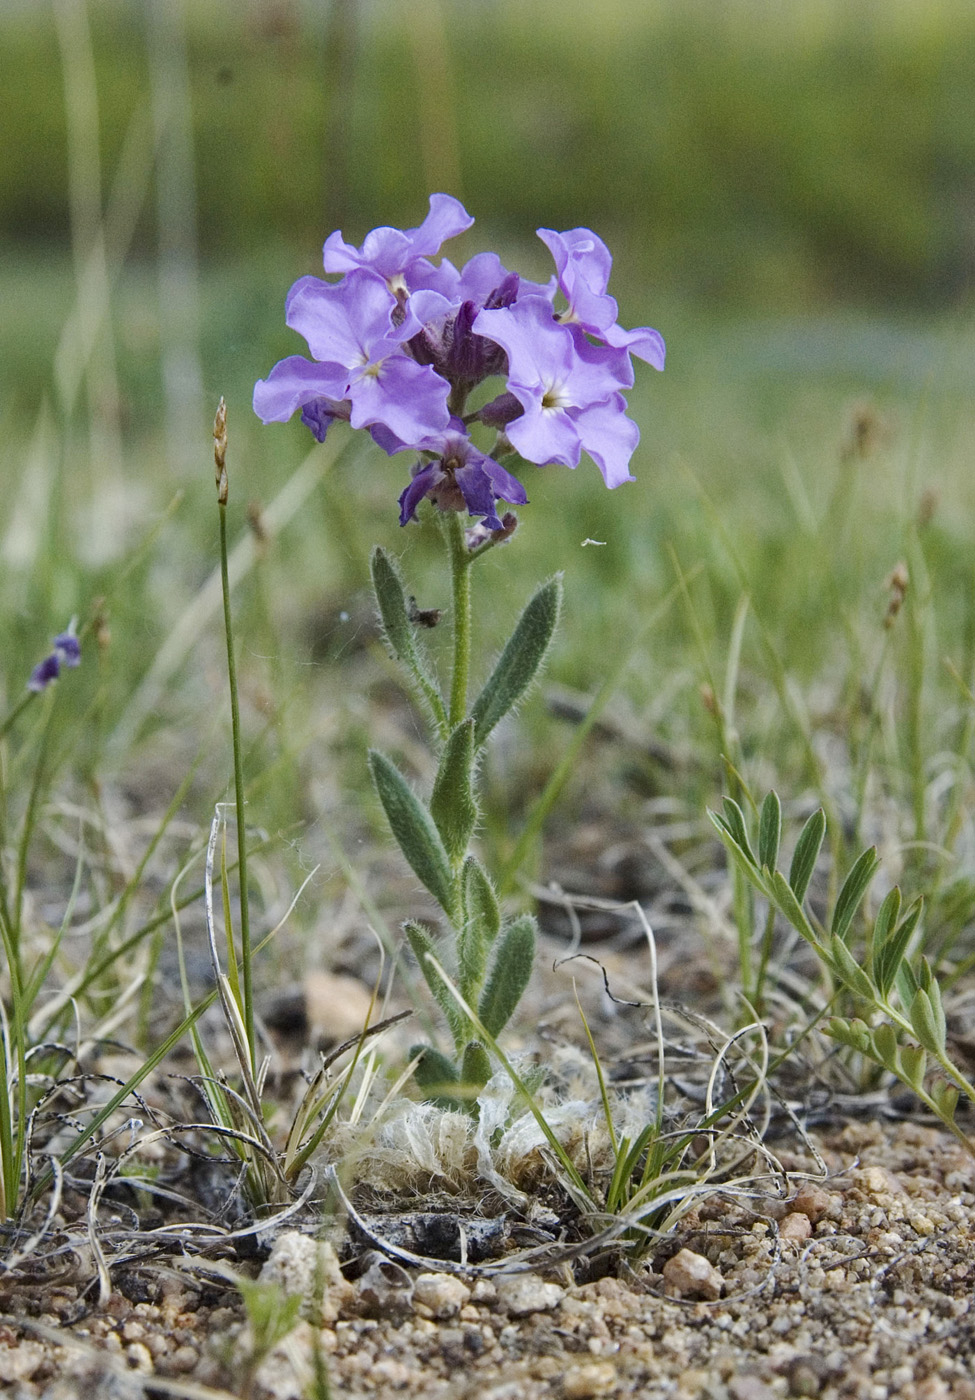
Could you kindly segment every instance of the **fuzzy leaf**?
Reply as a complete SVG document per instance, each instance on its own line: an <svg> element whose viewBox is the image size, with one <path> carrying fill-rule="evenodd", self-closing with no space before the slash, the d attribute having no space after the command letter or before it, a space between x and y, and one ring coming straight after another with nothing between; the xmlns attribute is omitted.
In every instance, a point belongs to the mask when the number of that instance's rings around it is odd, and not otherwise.
<svg viewBox="0 0 975 1400"><path fill-rule="evenodd" d="M475 748L480 749L493 728L520 700L538 673L553 636L560 612L562 593L561 576L557 575L539 588L527 605L472 710L471 715L475 722Z"/></svg>
<svg viewBox="0 0 975 1400"><path fill-rule="evenodd" d="M450 916L456 914L454 893L448 857L439 833L428 811L390 760L376 750L369 752L369 764L375 786L394 837L415 874Z"/></svg>
<svg viewBox="0 0 975 1400"><path fill-rule="evenodd" d="M901 1048L899 1056L899 1066L902 1078L909 1086L917 1091L922 1090L927 1064L927 1054L924 1049L910 1045L906 1045Z"/></svg>
<svg viewBox="0 0 975 1400"><path fill-rule="evenodd" d="M780 911L800 934L814 947L821 950L823 945L809 922L793 889L779 870L771 874L771 895Z"/></svg>
<svg viewBox="0 0 975 1400"><path fill-rule="evenodd" d="M791 863L788 883L800 904L803 900L819 854L825 834L826 824L824 811L820 807L809 818L805 824L797 842Z"/></svg>
<svg viewBox="0 0 975 1400"><path fill-rule="evenodd" d="M897 1033L892 1025L887 1022L883 1022L872 1031L872 1040L876 1058L881 1064L892 1072L897 1072L901 1048L899 1044Z"/></svg>
<svg viewBox="0 0 975 1400"><path fill-rule="evenodd" d="M832 1038L865 1055L873 1056L873 1044L869 1027L859 1018L848 1020L834 1017L825 1025L826 1033Z"/></svg>
<svg viewBox="0 0 975 1400"><path fill-rule="evenodd" d="M943 1120L947 1123L953 1122L959 1097L959 1091L957 1087L944 1080L939 1080L930 1088L930 1096Z"/></svg>
<svg viewBox="0 0 975 1400"><path fill-rule="evenodd" d="M417 1060L414 1071L414 1079L426 1099L439 1103L442 1107L457 1107L459 1100L455 1091L460 1087L457 1069L448 1057L434 1047L418 1045L410 1049L410 1058Z"/></svg>
<svg viewBox="0 0 975 1400"><path fill-rule="evenodd" d="M479 1041L473 1040L466 1045L463 1056L461 1075L461 1080L465 1089L482 1089L491 1076L491 1065L489 1056L483 1045Z"/></svg>
<svg viewBox="0 0 975 1400"><path fill-rule="evenodd" d="M393 654L406 668L439 723L444 723L445 711L439 688L430 670L424 649L419 645L415 625L410 617L405 590L398 566L388 553L378 546L373 551L370 562L373 586L385 638Z"/></svg>
<svg viewBox="0 0 975 1400"><path fill-rule="evenodd" d="M494 889L485 871L475 857L469 855L463 867L463 899L465 916L458 940L458 973L461 992L469 1003L475 1001L483 985L489 949L499 933L501 924L501 912Z"/></svg>
<svg viewBox="0 0 975 1400"><path fill-rule="evenodd" d="M905 1008L909 1008L919 986L918 979L906 958L899 963L894 976L894 985L901 1003Z"/></svg>
<svg viewBox="0 0 975 1400"><path fill-rule="evenodd" d="M880 863L874 847L870 847L859 856L845 880L837 898L832 921L831 932L834 937L844 941L855 914Z"/></svg>
<svg viewBox="0 0 975 1400"><path fill-rule="evenodd" d="M935 1054L943 1054L945 1050L944 1036L940 1020L935 1011L930 993L919 986L909 1007L909 1019L916 1035L922 1046Z"/></svg>
<svg viewBox="0 0 975 1400"><path fill-rule="evenodd" d="M478 1014L487 1032L496 1037L512 1015L530 979L534 958L536 933L534 918L524 915L516 919L503 931L498 939L490 977L480 1000Z"/></svg>
<svg viewBox="0 0 975 1400"><path fill-rule="evenodd" d="M707 808L707 815L729 853L739 868L751 882L759 886L763 892L767 892L764 876L759 873L750 852L746 853L739 844L729 828L726 818Z"/></svg>
<svg viewBox="0 0 975 1400"><path fill-rule="evenodd" d="M752 866L758 866L750 846L744 816L739 805L733 799L725 797L723 801L724 813L724 822L727 830Z"/></svg>
<svg viewBox="0 0 975 1400"><path fill-rule="evenodd" d="M430 955L439 960L437 947L428 930L410 919L403 927L418 965L435 999L450 1027L456 1043L461 1034L461 1012L445 981L433 964Z"/></svg>
<svg viewBox="0 0 975 1400"><path fill-rule="evenodd" d="M874 980L885 998L893 986L906 953L907 948L923 910L923 900L919 897L909 908L904 917L878 948L875 934L873 960L875 969ZM909 1004L911 997L905 999L905 1004Z"/></svg>
<svg viewBox="0 0 975 1400"><path fill-rule="evenodd" d="M780 846L782 821L780 800L774 791L769 791L763 802L760 815L759 836L759 865L771 871L775 869Z"/></svg>
<svg viewBox="0 0 975 1400"><path fill-rule="evenodd" d="M875 995L874 989L869 977L856 961L849 949L836 935L832 935L829 946L829 957L839 977L855 994L867 1000L873 1000Z"/></svg>
<svg viewBox="0 0 975 1400"><path fill-rule="evenodd" d="M442 755L431 796L430 811L451 861L459 861L465 853L476 823L478 814L473 788L474 760L474 721L468 718L456 726L449 738Z"/></svg>

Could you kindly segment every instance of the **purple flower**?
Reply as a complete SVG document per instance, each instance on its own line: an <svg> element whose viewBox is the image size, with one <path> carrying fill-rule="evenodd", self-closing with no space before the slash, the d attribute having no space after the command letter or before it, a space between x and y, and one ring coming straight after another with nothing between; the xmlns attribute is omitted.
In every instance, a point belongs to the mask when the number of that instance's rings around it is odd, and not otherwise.
<svg viewBox="0 0 975 1400"><path fill-rule="evenodd" d="M530 296L506 308L482 310L474 322L475 332L486 336L504 348L509 364L508 392L522 405L523 413L507 425L507 437L522 456L538 464L557 462L575 468L584 449L598 465L608 486L613 487L632 479L627 466L640 436L636 425L625 416L625 401L619 391L632 385L632 371L626 351L592 345L578 329L555 320L547 300Z"/></svg>
<svg viewBox="0 0 975 1400"><path fill-rule="evenodd" d="M442 510L467 510L471 516L484 516L483 524L489 530L503 530L505 526L497 514L495 504L498 499L517 504L527 504L527 497L522 484L495 460L477 450L458 420L453 418L449 432L428 438L417 446L438 454L434 461L417 463L412 480L399 498L401 526L413 518L419 502L427 496Z"/></svg>
<svg viewBox="0 0 975 1400"><path fill-rule="evenodd" d="M404 342L423 328L408 306L404 309L380 279L369 272L356 270L334 285L307 276L294 285L287 300L286 322L304 336L317 364L296 356L280 362L255 386L254 409L264 422L288 420L297 409L326 400L311 411L312 431L325 431L337 416L334 405L349 400L349 420L353 428L380 426L405 445L433 430L445 429L450 418L447 408L448 384L428 365L420 365L402 350Z"/></svg>
<svg viewBox="0 0 975 1400"><path fill-rule="evenodd" d="M61 665L72 669L80 664L81 656L79 639L72 632L68 631L56 636L53 643L54 651L37 665L33 670L27 684L27 690L38 693L46 689L51 683L59 678Z"/></svg>
<svg viewBox="0 0 975 1400"><path fill-rule="evenodd" d="M602 240L588 229L578 228L561 234L545 228L537 230L538 237L545 243L555 260L559 287L569 304L568 310L558 318L566 324L574 323L607 345L633 353L659 370L664 368L665 348L663 339L657 331L647 327L628 332L617 325L618 304L606 291L613 259Z"/></svg>
<svg viewBox="0 0 975 1400"><path fill-rule="evenodd" d="M471 227L474 221L456 198L443 194L430 195L428 216L418 228L402 231L388 227L377 228L367 235L361 248L357 249L343 240L340 231L333 232L324 243L323 261L325 272L343 273L358 269L367 269L381 277L395 290L405 286L410 272L419 260L436 254L443 242Z"/></svg>

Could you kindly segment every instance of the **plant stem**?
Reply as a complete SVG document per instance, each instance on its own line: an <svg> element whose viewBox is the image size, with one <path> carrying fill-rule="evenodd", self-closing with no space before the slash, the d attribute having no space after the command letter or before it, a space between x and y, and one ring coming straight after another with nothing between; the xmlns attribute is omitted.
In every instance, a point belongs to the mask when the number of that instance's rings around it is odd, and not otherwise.
<svg viewBox="0 0 975 1400"><path fill-rule="evenodd" d="M220 549L224 620L227 649L232 725L232 739L239 870L241 954L243 978L243 1004L242 1011L252 1071L256 1073L257 1061L251 976L251 951L245 827L243 768L237 680L231 614L225 503L218 504L220 523Z"/></svg>
<svg viewBox="0 0 975 1400"><path fill-rule="evenodd" d="M471 610L470 561L461 514L453 511L443 513L442 519L448 545L451 571L453 607L453 664L449 708L449 724L452 729L463 720L466 716L471 644Z"/></svg>

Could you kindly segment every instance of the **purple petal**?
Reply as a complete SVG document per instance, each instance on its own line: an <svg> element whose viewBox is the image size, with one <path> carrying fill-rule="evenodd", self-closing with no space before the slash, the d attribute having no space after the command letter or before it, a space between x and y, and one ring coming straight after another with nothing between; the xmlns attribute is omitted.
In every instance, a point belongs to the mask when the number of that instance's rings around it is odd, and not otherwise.
<svg viewBox="0 0 975 1400"><path fill-rule="evenodd" d="M416 508L439 476L441 469L439 461L431 463L417 472L399 498L400 514L400 525L404 525L414 517Z"/></svg>
<svg viewBox="0 0 975 1400"><path fill-rule="evenodd" d="M60 659L61 663L70 668L74 668L80 665L81 657L81 649L78 637L69 631L56 636L53 643L56 653Z"/></svg>
<svg viewBox="0 0 975 1400"><path fill-rule="evenodd" d="M471 516L483 516L490 530L503 528L495 510L495 496L489 476L478 461L472 460L463 466L456 469L454 476Z"/></svg>
<svg viewBox="0 0 975 1400"><path fill-rule="evenodd" d="M301 356L293 356L281 361L273 367L266 380L258 381L254 388L253 403L254 411L265 423L288 421L297 409L318 399L342 400L345 396L348 375L344 368L311 362Z"/></svg>
<svg viewBox="0 0 975 1400"><path fill-rule="evenodd" d="M573 468L579 464L580 446L578 433L570 417L563 411L543 408L539 402L531 400L525 404L525 412L508 426L506 435L523 458L539 465L557 462Z"/></svg>
<svg viewBox="0 0 975 1400"><path fill-rule="evenodd" d="M582 447L598 466L608 487L613 488L634 478L629 471L629 462L639 441L639 430L635 422L626 416L626 403L621 395L616 395L613 400L577 411L573 415Z"/></svg>
<svg viewBox="0 0 975 1400"><path fill-rule="evenodd" d="M339 232L332 233L324 244L323 261L325 270L330 273L345 272L358 268L368 268L388 281L405 274L411 263L420 258L437 254L442 243L469 228L474 221L457 199L445 194L430 195L428 216L419 227L404 232L390 227L381 227L368 234L361 248L357 249L343 240Z"/></svg>
<svg viewBox="0 0 975 1400"><path fill-rule="evenodd" d="M54 652L37 665L33 670L27 684L27 690L38 693L46 689L49 684L58 679L60 671L60 664L58 652Z"/></svg>
<svg viewBox="0 0 975 1400"><path fill-rule="evenodd" d="M352 403L351 423L354 429L380 423L406 444L412 444L431 432L446 429L450 416L447 408L448 384L429 366L420 366L404 354L390 355L379 367L372 366L352 376L349 387L349 397Z"/></svg>
<svg viewBox="0 0 975 1400"><path fill-rule="evenodd" d="M480 460L480 466L491 482L495 497L510 503L522 505L529 503L523 484L494 459L484 455Z"/></svg>
<svg viewBox="0 0 975 1400"><path fill-rule="evenodd" d="M624 349L640 358L662 372L665 364L665 342L659 332L654 329L647 327L627 331L615 324L607 328L603 333L603 337L608 345Z"/></svg>
<svg viewBox="0 0 975 1400"><path fill-rule="evenodd" d="M288 325L303 335L314 358L318 361L352 368L389 353L421 327L408 311L405 320L394 327L393 314L399 304L383 282L369 272L355 271L338 284L327 284L308 277L298 284L288 303L286 318Z"/></svg>

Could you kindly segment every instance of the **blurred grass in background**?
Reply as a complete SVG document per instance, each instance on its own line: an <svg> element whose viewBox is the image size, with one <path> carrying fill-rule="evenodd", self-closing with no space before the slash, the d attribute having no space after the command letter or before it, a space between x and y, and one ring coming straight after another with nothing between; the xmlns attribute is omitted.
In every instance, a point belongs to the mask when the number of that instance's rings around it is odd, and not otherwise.
<svg viewBox="0 0 975 1400"><path fill-rule="evenodd" d="M903 655L930 678L928 739L954 744L966 709L939 669L945 653L968 675L975 634L971 603L971 333L967 318L975 204L975 9L965 0L791 0L605 0L599 6L541 0L192 1L0 4L4 80L0 88L0 391L5 429L0 466L8 511L2 550L8 694L68 617L107 595L114 639L97 680L77 683L79 715L97 687L100 728L85 741L120 756L140 733L191 732L222 685L218 637L188 646L156 694L141 688L215 563L216 518L210 516L209 419L222 392L230 408L232 502L242 531L245 501L270 502L313 446L301 426L262 429L249 410L252 385L278 357L304 349L283 325L283 295L299 274L320 271L320 243L337 226L355 243L375 224L416 225L433 189L460 195L479 222L445 251L456 262L487 246L530 277L550 272L535 228L592 225L612 246L622 323L658 325L669 341L667 373L640 372L630 407L643 432L634 485L607 494L595 469L531 471L519 538L484 566L494 598L480 641L486 659L536 578L564 567L568 607L552 675L589 690L609 659L592 637L629 640L679 575L701 571L635 657L623 690L646 729L718 753L699 685L722 677L739 600L748 593L739 714L746 749L810 783L808 726L862 724L860 683L884 654L885 578L901 556L911 560L919 614L934 595L939 617ZM276 745L298 750L322 656L351 656L364 636L367 550L376 539L405 552L429 607L444 600L428 529L398 530L394 507L405 470L367 447L310 490L238 594L244 685L259 732L252 773ZM806 687L807 731L787 705L786 681ZM863 415L874 424L865 452L849 444ZM890 761L917 773L889 731ZM538 730L539 768L550 756Z"/></svg>

